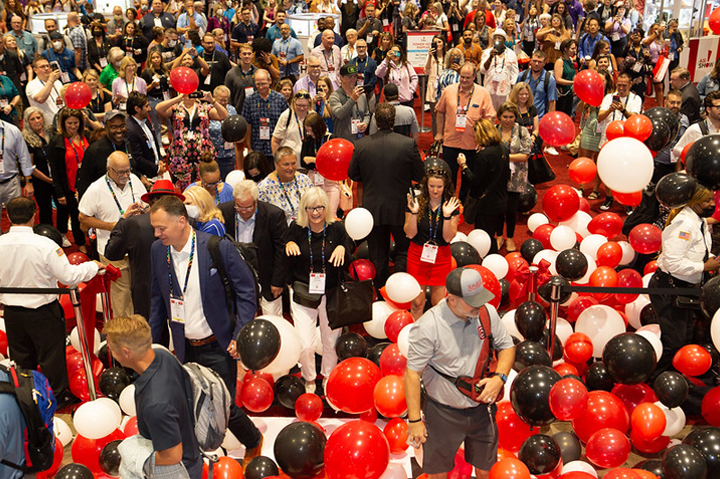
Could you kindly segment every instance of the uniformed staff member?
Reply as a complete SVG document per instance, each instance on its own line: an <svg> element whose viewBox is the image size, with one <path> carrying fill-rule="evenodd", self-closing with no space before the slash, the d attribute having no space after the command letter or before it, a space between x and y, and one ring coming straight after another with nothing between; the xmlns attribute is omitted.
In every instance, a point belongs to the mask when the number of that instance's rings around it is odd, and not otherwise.
<svg viewBox="0 0 720 479"><path fill-rule="evenodd" d="M65 340L66 334L63 310L59 303L57 294L0 294L0 303L4 305L4 316L10 356L22 369L36 369L39 365L52 386L59 408L78 400L69 392L66 369ZM32 228L36 211L35 200L20 196L7 202L7 210L11 225L9 232L0 237L0 246L4 259L0 264L0 287L46 288L57 288L58 281L69 286L90 280L100 271L104 271L105 266L95 260L72 266L61 248L49 238L35 234Z"/></svg>

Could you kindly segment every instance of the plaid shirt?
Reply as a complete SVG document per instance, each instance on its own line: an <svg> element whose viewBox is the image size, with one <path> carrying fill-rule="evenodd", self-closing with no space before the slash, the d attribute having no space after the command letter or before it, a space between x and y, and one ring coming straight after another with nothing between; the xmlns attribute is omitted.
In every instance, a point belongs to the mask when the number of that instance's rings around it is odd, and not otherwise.
<svg viewBox="0 0 720 479"><path fill-rule="evenodd" d="M278 120L283 111L287 109L288 105L283 95L271 89L267 99L263 99L258 92L255 92L245 99L243 107L242 114L251 129L251 147L253 151L259 151L269 158L273 158L271 147L271 138ZM269 135L267 139L260 140L260 132L261 118L267 118L269 121Z"/></svg>
<svg viewBox="0 0 720 479"><path fill-rule="evenodd" d="M79 25L72 28L68 31L68 35L73 45L74 49L81 48L80 58L80 62L77 66L81 72L86 70L88 66L87 61L87 40L84 33L82 25Z"/></svg>

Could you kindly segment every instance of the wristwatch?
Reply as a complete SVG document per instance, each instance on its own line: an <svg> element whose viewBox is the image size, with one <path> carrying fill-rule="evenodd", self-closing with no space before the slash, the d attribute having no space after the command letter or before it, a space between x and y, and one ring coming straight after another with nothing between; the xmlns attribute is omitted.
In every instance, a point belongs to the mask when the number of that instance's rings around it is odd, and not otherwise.
<svg viewBox="0 0 720 479"><path fill-rule="evenodd" d="M504 384L506 383L508 378L507 377L506 375L501 373L496 372L492 374L495 376L500 377L500 378Z"/></svg>

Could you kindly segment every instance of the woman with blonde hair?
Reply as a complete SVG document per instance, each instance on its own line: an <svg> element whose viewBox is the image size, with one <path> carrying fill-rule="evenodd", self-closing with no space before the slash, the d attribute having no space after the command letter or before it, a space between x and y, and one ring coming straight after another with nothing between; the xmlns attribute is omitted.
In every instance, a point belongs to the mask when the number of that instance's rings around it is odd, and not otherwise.
<svg viewBox="0 0 720 479"><path fill-rule="evenodd" d="M200 231L222 237L226 233L223 216L221 212L217 207L212 197L205 188L195 185L186 189L183 193L185 197L185 204L188 212L188 216L196 221L196 229Z"/></svg>
<svg viewBox="0 0 720 479"><path fill-rule="evenodd" d="M431 4L429 8L434 15L435 21L435 28L443 32L448 32L449 26L447 15L445 13L441 2L436 2Z"/></svg>
<svg viewBox="0 0 720 479"><path fill-rule="evenodd" d="M104 115L112 109L111 97L104 89L100 87L99 78L99 73L93 69L88 69L83 74L82 81L90 87L91 93L91 100L88 107L100 122L104 121Z"/></svg>
<svg viewBox="0 0 720 479"><path fill-rule="evenodd" d="M122 111L126 111L127 99L131 91L137 91L147 95L147 85L144 79L138 76L138 64L133 57L125 56L120 63L120 68L118 72L118 77L113 81L112 88L112 100L114 105Z"/></svg>
<svg viewBox="0 0 720 479"><path fill-rule="evenodd" d="M554 70L555 63L561 56L560 45L565 40L570 39L570 34L565 27L562 17L557 14L553 14L550 18L548 25L537 32L536 38L540 43L539 47L546 55L546 64L545 69L550 71ZM541 21L543 17L541 14Z"/></svg>

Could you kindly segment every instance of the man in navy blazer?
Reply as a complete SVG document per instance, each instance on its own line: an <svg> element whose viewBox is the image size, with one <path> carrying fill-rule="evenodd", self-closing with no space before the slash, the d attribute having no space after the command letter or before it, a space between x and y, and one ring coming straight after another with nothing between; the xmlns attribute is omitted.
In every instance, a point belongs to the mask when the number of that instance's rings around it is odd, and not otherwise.
<svg viewBox="0 0 720 479"><path fill-rule="evenodd" d="M169 322L176 355L181 362L197 362L213 369L222 377L233 399L236 391L238 354L236 340L241 327L253 319L256 311L255 280L249 268L230 241L220 241L220 250L225 270L235 293L235 316L231 319L229 315L225 289L217 269L213 267L208 245L210 234L192 230L184 203L176 196L163 196L150 209L150 222L159 241L153 243L151 251L152 277L152 300L149 321L154 342L161 342ZM247 448L245 462L259 454L262 446L262 435L246 414L232 402L229 429Z"/></svg>
<svg viewBox="0 0 720 479"><path fill-rule="evenodd" d="M164 151L160 142L153 132L153 127L149 122L149 114L151 110L147 95L134 91L128 96L127 107L128 117L126 121L127 131L127 142L131 153L132 169L141 179L149 190L149 180L163 174L165 170L165 158Z"/></svg>

